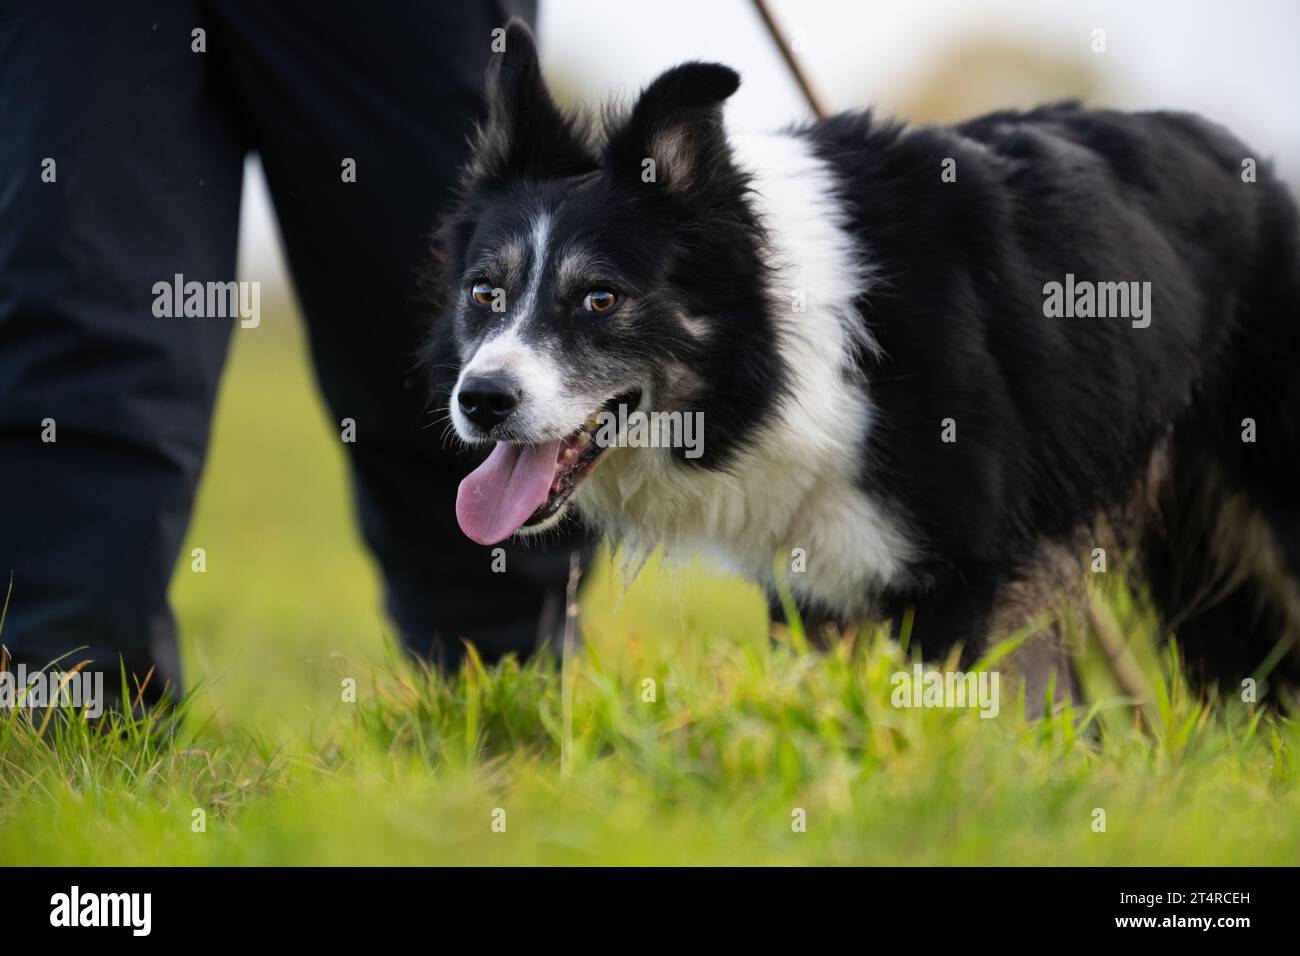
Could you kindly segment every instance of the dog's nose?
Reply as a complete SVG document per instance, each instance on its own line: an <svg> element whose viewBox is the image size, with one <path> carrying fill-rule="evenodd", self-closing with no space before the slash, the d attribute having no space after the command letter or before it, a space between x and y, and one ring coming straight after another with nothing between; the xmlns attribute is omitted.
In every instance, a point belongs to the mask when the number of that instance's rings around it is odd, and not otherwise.
<svg viewBox="0 0 1300 956"><path fill-rule="evenodd" d="M471 377L463 382L458 393L458 404L463 414L478 427L486 431L506 420L519 404L520 392L513 380L505 377Z"/></svg>

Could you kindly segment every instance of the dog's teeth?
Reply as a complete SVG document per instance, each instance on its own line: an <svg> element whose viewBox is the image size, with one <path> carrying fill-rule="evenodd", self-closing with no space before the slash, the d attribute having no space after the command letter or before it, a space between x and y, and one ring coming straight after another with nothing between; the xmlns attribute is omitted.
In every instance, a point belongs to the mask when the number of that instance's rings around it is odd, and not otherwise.
<svg viewBox="0 0 1300 956"><path fill-rule="evenodd" d="M578 434L574 440L574 444L580 448L583 448L590 444L594 437L587 431L583 431Z"/></svg>
<svg viewBox="0 0 1300 956"><path fill-rule="evenodd" d="M552 492L557 493L561 491L563 487L563 483L560 479L556 479L553 483L551 487Z"/></svg>
<svg viewBox="0 0 1300 956"><path fill-rule="evenodd" d="M561 459L567 462L573 460L576 456L577 452L571 447L566 447L561 454Z"/></svg>

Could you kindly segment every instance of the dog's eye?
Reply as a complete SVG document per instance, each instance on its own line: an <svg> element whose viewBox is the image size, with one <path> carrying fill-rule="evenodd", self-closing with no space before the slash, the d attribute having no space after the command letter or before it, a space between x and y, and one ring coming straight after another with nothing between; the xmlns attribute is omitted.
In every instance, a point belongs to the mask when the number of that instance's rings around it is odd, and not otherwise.
<svg viewBox="0 0 1300 956"><path fill-rule="evenodd" d="M606 289L596 289L587 293L582 304L585 311L596 313L606 313L613 309L618 302L618 294Z"/></svg>
<svg viewBox="0 0 1300 956"><path fill-rule="evenodd" d="M473 284L469 290L471 299L477 304L486 306L493 304L494 294L494 287L488 282L484 281L480 281Z"/></svg>

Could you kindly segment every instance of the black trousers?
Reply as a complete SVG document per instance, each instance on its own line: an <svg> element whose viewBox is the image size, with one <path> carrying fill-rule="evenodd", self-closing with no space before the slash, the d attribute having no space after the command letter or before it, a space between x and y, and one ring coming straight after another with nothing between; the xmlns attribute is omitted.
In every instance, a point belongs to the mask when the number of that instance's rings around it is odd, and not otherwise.
<svg viewBox="0 0 1300 956"><path fill-rule="evenodd" d="M493 31L514 12L501 2L357 3L328 0L0 0L0 589L12 573L13 597L0 639L15 660L37 667L75 648L116 674L119 654L135 675L149 670L180 686L175 624L166 597L201 472L218 381L231 334L257 335L230 319L154 317L154 284L179 274L199 282L233 280L243 160L254 149L263 162L309 334L316 374L335 421L354 419L357 441L346 445L364 537L382 565L389 610L410 650L453 664L469 638L490 658L510 650L530 650L561 609L569 551L583 546L578 532L546 549L507 545L507 573L493 573L491 550L468 542L454 522L455 486L472 465L443 447L440 427L429 428L429 390L413 361L433 319L418 305L417 276L439 208L447 202L476 115ZM355 182L343 182L343 160L355 159ZM249 462L250 475L276 463Z"/></svg>

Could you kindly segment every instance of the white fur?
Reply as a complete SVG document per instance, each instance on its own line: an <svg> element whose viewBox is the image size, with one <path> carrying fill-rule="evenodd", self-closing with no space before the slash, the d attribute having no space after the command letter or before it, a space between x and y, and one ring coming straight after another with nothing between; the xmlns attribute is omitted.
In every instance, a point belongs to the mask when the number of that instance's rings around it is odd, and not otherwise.
<svg viewBox="0 0 1300 956"><path fill-rule="evenodd" d="M794 592L845 615L867 615L874 596L901 572L916 550L905 529L857 485L874 412L860 384L847 380L853 346L876 348L851 303L872 279L861 249L846 230L832 172L795 136L781 135L731 137L737 162L752 172L756 203L773 243L771 298L777 323L778 349L792 379L788 397L754 443L725 474L682 465L661 449L613 449L574 499L576 507L593 523L639 556L662 544L673 558L705 553L742 575L768 584L778 555ZM806 552L806 572L790 573L793 548ZM795 291L803 289L805 312L792 310Z"/></svg>
<svg viewBox="0 0 1300 956"><path fill-rule="evenodd" d="M536 345L523 341L519 328L533 317L538 305L539 288L547 265L551 227L550 215L542 214L533 219L530 237L531 267L523 293L502 318L498 329L492 332L463 364L449 403L453 424L462 439L473 442L482 438L461 411L458 399L462 384L470 377L504 375L513 378L519 385L522 400L510 423L511 431L537 441L563 438L571 434L607 397L581 394L573 391L554 357Z"/></svg>
<svg viewBox="0 0 1300 956"><path fill-rule="evenodd" d="M530 319L537 306L538 292L546 268L551 225L551 217L546 214L540 214L533 222L531 241L532 249L531 271L524 293L512 318L511 329L516 328L522 323Z"/></svg>
<svg viewBox="0 0 1300 956"><path fill-rule="evenodd" d="M474 441L478 432L460 410L458 398L462 383L471 376L508 375L518 383L521 394L521 403L511 420L511 428L520 434L534 436L536 440L565 437L582 421L588 411L577 411L571 397L562 388L561 370L545 351L521 339L516 328L512 327L485 340L462 370L451 400L451 412L454 425L463 439Z"/></svg>

